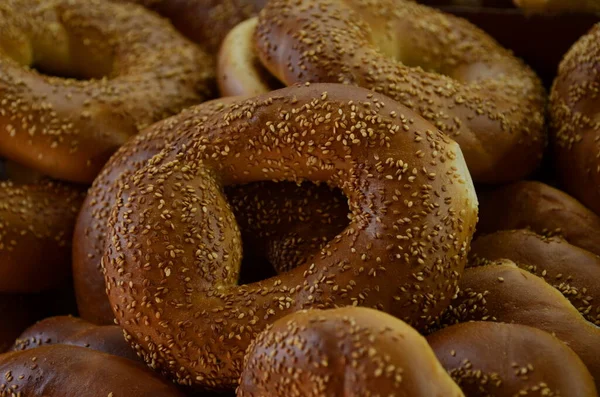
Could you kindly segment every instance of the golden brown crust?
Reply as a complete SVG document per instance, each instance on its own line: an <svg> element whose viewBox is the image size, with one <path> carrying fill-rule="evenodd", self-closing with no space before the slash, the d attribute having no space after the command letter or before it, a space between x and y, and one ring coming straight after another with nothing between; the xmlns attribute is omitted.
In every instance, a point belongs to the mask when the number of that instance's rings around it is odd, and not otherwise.
<svg viewBox="0 0 600 397"><path fill-rule="evenodd" d="M589 321L600 326L600 286L598 282L600 278L600 257L587 251L572 245L557 237L547 238L526 230L517 230L513 231L501 231L477 238L472 245L468 266L478 266L487 265L496 260L503 259L508 259L514 262L521 268L535 274L560 291L583 316Z"/></svg>
<svg viewBox="0 0 600 397"><path fill-rule="evenodd" d="M189 38L204 48L211 54L215 54L218 50L221 43L231 29L239 23L257 14L264 5L267 0L113 0L121 2L131 2L143 5L157 12L170 20L177 29Z"/></svg>
<svg viewBox="0 0 600 397"><path fill-rule="evenodd" d="M0 381L0 397L20 396L25 397L80 397L84 395L103 397L183 397L184 395L175 388L141 365L130 360L77 346L55 345L0 355L0 372L4 375Z"/></svg>
<svg viewBox="0 0 600 397"><path fill-rule="evenodd" d="M46 181L30 185L16 185L9 181L0 181L0 293L25 293L38 292L59 287L69 278L71 272L70 263L71 244L74 224L84 196L81 189Z"/></svg>
<svg viewBox="0 0 600 397"><path fill-rule="evenodd" d="M600 255L600 217L585 207L574 198L563 192L541 182L527 181L521 181L498 188L478 191L479 203L479 222L477 226L477 232L481 234L491 233L499 230L530 229L538 234L546 236L561 236L571 244Z"/></svg>
<svg viewBox="0 0 600 397"><path fill-rule="evenodd" d="M113 155L94 182L83 204L75 226L73 242L73 273L79 313L82 318L95 324L113 324L114 317L106 296L104 278L100 263L107 235L107 225L110 211L116 200L118 191L125 178L139 169L163 147L175 139L181 131L174 131L175 119L165 119L153 128L144 131L130 140ZM224 104L234 100L234 98L216 100L204 103L202 107L184 110L179 117L188 117L190 121L195 117L202 118L214 113L223 108Z"/></svg>
<svg viewBox="0 0 600 397"><path fill-rule="evenodd" d="M24 331L16 340L12 349L14 351L26 350L36 348L41 346L58 344L63 345L71 345L84 347L133 360L138 360L137 355L126 341L122 330L117 326L97 326L81 319L69 316L59 316L47 318L38 322Z"/></svg>
<svg viewBox="0 0 600 397"><path fill-rule="evenodd" d="M415 330L398 319L376 310L357 307L346 307L332 310L312 310L295 313L280 319L256 338L249 347L237 393L238 397L282 396L297 397L349 397L353 396L370 397L380 396L445 397L465 396L444 370L424 338Z"/></svg>
<svg viewBox="0 0 600 397"><path fill-rule="evenodd" d="M479 182L503 182L521 179L535 169L540 161L545 143L544 120L545 95L540 81L531 70L483 32L466 21L405 0L312 0L308 1L277 0L268 2L260 15L255 37L258 56L269 71L287 85L305 81L343 83L362 86L384 94L410 107L460 144L474 179Z"/></svg>
<svg viewBox="0 0 600 397"><path fill-rule="evenodd" d="M0 97L4 105L0 107L0 155L56 178L79 182L91 182L110 155L128 138L147 125L204 100L208 94L207 80L212 77L211 60L200 50L182 37L164 20L136 5L113 4L103 0L6 0L0 6ZM36 67L53 74L96 79L78 80L47 76L38 73L29 67Z"/></svg>
<svg viewBox="0 0 600 397"><path fill-rule="evenodd" d="M537 328L552 334L567 344L583 361L594 378L597 388L600 383L600 329L584 319L574 306L557 290L538 277L518 267L510 261L504 261L503 263L467 269L461 278L459 294L442 317L441 324L450 325L470 321L489 321L520 324Z"/></svg>
<svg viewBox="0 0 600 397"><path fill-rule="evenodd" d="M145 354L145 361L182 384L219 388L233 385L240 374L243 354L252 338L269 323L301 309L356 305L379 308L417 326L430 322L444 308L455 293L477 217L477 199L458 145L410 110L384 96L356 87L324 84L288 88L247 100L234 102L207 119L179 116L172 119L171 128L182 136L124 181L111 215L104 263L109 299L118 321ZM263 180L300 180L324 181L341 188L354 215L348 227L322 249L315 259L280 276L247 285L237 286L241 250L240 231L221 191L223 186Z"/></svg>
<svg viewBox="0 0 600 397"><path fill-rule="evenodd" d="M468 397L505 397L522 396L555 397L567 396L574 397L597 397L597 393L593 378L579 357L561 341L550 334L534 328L515 324L480 322L471 322L449 327L428 336L427 340L439 360Z"/></svg>
<svg viewBox="0 0 600 397"><path fill-rule="evenodd" d="M551 92L550 110L554 149L559 177L566 190L595 212L600 215L600 24L597 24L589 33L581 38L568 52L559 67L559 71Z"/></svg>

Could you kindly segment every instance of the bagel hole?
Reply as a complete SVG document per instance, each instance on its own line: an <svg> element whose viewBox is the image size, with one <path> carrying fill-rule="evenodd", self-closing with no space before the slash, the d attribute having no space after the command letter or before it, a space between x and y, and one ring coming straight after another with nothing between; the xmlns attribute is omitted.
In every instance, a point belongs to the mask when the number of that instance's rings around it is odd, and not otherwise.
<svg viewBox="0 0 600 397"><path fill-rule="evenodd" d="M108 40L100 33L90 29L83 34L77 26L69 26L63 23L57 30L56 34L41 38L32 45L32 58L29 66L39 73L48 76L82 81L96 79L109 78L113 74L114 62L114 55Z"/></svg>
<svg viewBox="0 0 600 397"><path fill-rule="evenodd" d="M291 182L258 182L246 185L226 188L226 193L239 225L242 237L244 255L241 266L239 284L247 284L263 280L286 272L311 260L314 255L318 255L322 247L347 227L350 221L348 201L341 191L323 184L317 185L310 182L304 182L299 185Z"/></svg>

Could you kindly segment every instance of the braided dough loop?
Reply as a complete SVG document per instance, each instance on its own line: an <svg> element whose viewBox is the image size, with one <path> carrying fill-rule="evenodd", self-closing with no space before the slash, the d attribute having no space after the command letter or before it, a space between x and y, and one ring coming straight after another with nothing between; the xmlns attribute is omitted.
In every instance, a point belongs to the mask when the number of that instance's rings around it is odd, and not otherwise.
<svg viewBox="0 0 600 397"><path fill-rule="evenodd" d="M451 326L428 336L427 340L439 360L468 397L558 396L585 397L598 397L593 378L581 359L567 346L551 334L532 327L515 324L484 322L470 322Z"/></svg>
<svg viewBox="0 0 600 397"><path fill-rule="evenodd" d="M408 109L383 96L364 89L339 85L309 85L278 90L249 100L237 101L208 119L174 118L173 129L191 137L175 141L124 182L110 219L107 248L104 260L108 295L117 320L144 353L146 362L170 375L176 382L204 388L232 387L240 375L244 351L252 339L269 323L297 310L352 305L368 306L386 311L417 327L427 324L443 310L456 291L477 217L477 198L458 145ZM324 248L314 261L267 280L243 286L237 285L241 252L240 233L222 191L222 186L265 180L298 180L324 181L340 188L348 198L353 217L350 225Z"/></svg>
<svg viewBox="0 0 600 397"><path fill-rule="evenodd" d="M384 94L408 106L459 143L474 180L483 183L498 183L521 179L539 166L545 143L544 120L545 94L541 83L534 72L482 31L464 20L406 0L273 0L261 11L255 35L256 51L264 66L276 77L287 85L308 81L340 83L362 86Z"/></svg>
<svg viewBox="0 0 600 397"><path fill-rule="evenodd" d="M600 47L600 24L597 24L589 33L581 38L568 52L559 67L559 72L552 89L550 102L551 128L559 178L567 191L600 216Z"/></svg>
<svg viewBox="0 0 600 397"><path fill-rule="evenodd" d="M212 76L212 64L207 55L182 37L167 22L139 6L116 4L101 0L7 0L0 3L0 97L3 101L0 107L0 155L57 179L90 183L111 154L131 136L147 125L178 112L183 108L203 101L209 93L208 81ZM92 80L79 80L41 75L30 67L37 67L49 73Z"/></svg>
<svg viewBox="0 0 600 397"><path fill-rule="evenodd" d="M442 317L442 324L449 325L472 321L490 321L525 325L537 328L552 334L567 344L583 361L594 378L597 389L600 384L600 329L586 320L570 302L556 289L539 277L519 268L512 261L504 260L496 264L466 269L460 283L460 292Z"/></svg>

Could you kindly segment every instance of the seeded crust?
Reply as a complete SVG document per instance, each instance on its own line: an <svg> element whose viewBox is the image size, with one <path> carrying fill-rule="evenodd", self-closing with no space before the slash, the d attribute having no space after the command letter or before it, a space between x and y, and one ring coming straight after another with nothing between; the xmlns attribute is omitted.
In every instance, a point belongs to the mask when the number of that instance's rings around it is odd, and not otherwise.
<svg viewBox="0 0 600 397"><path fill-rule="evenodd" d="M600 329L586 320L570 302L557 290L540 278L518 267L507 259L497 264L466 269L460 282L460 292L442 317L441 324L446 326L471 321L488 321L521 324L537 328L552 334L567 344L583 361L595 379L596 387L600 384Z"/></svg>
<svg viewBox="0 0 600 397"><path fill-rule="evenodd" d="M245 255L265 257L280 272L296 267L318 252L323 245L347 226L349 210L344 197L326 186L318 186L304 183L301 187L291 183L260 182L244 186L229 186L225 191L243 233ZM144 131L122 146L109 161L89 191L75 226L73 249L73 272L79 312L81 317L96 324L113 324L114 317L106 295L104 278L100 261L105 245L109 212L116 200L118 189L125 178L138 170L167 144L180 137L180 131L173 129L173 120L166 120L158 127ZM200 108L188 109L179 117L204 118L222 109L225 104L234 99L220 99L206 103Z"/></svg>
<svg viewBox="0 0 600 397"><path fill-rule="evenodd" d="M131 136L147 125L178 112L183 108L203 101L210 94L207 84L213 73L211 59L194 45L186 40L165 21L140 6L112 4L104 0L4 0L0 5L0 155L58 179L90 183L111 154ZM55 75L77 77L85 80L46 76L34 71L33 66Z"/></svg>
<svg viewBox="0 0 600 397"><path fill-rule="evenodd" d="M127 177L141 168L149 159L160 151L164 146L169 144L181 133L183 138L191 133L185 129L175 130L177 123L191 127L195 118L204 119L222 109L229 99L221 99L204 103L202 107L186 109L178 117L165 119L131 139L112 156L93 183L83 204L76 223L73 240L73 274L79 314L84 319L96 324L113 324L114 317L106 296L103 272L101 268L101 257L104 251L107 234L107 225L110 212L115 203L120 186Z"/></svg>
<svg viewBox="0 0 600 397"><path fill-rule="evenodd" d="M114 397L185 397L174 386L166 382L140 364L124 358L115 356L78 346L55 345L53 346L44 346L34 349L8 353L0 356L0 372L4 374L0 380L0 397L79 397L83 396Z"/></svg>
<svg viewBox="0 0 600 397"><path fill-rule="evenodd" d="M238 100L208 118L179 116L168 121L182 138L169 145L123 183L110 218L108 240L103 259L108 295L116 318L144 354L146 363L164 372L179 383L204 388L227 388L235 384L241 372L243 354L253 337L278 318L302 309L356 305L382 309L417 327L432 321L447 305L458 284L477 217L477 199L458 145L410 110L384 96L360 88L337 85L308 85L284 89L247 100ZM222 192L222 187L264 180L304 181L324 181L343 190L353 214L350 225L323 248L316 259L279 276L240 287L237 283L242 250L238 226Z"/></svg>
<svg viewBox="0 0 600 397"><path fill-rule="evenodd" d="M260 14L255 34L256 52L264 67L286 85L310 81L340 83L362 86L384 94L410 107L460 144L474 180L484 183L497 183L518 180L532 172L539 164L545 144L544 118L545 94L541 83L534 72L482 31L466 21L405 0L312 0L308 1L277 0L268 2Z"/></svg>
<svg viewBox="0 0 600 397"><path fill-rule="evenodd" d="M39 292L60 287L68 279L71 272L70 265L70 257L73 228L84 195L80 189L47 181L29 185L14 184L9 181L0 181L0 293L26 293Z"/></svg>
<svg viewBox="0 0 600 397"><path fill-rule="evenodd" d="M216 54L222 41L230 30L239 23L257 14L264 5L267 0L112 0L118 2L131 2L143 5L157 12L170 20L177 29L196 43L200 45L210 54Z"/></svg>
<svg viewBox="0 0 600 397"><path fill-rule="evenodd" d="M280 319L258 336L249 347L237 393L237 397L281 396L292 397L368 397L383 396L412 397L454 397L465 396L444 370L424 338L415 330L401 321L384 313L370 309L357 307L347 307L333 310L313 310L298 312Z"/></svg>
<svg viewBox="0 0 600 397"><path fill-rule="evenodd" d="M473 322L452 326L428 336L427 340L439 360L468 397L503 397L526 396L551 397L593 397L598 396L593 378L579 357L561 341L550 334L534 328L522 325L484 322Z"/></svg>
<svg viewBox="0 0 600 397"><path fill-rule="evenodd" d="M589 33L581 38L568 52L559 67L559 71L551 92L550 109L553 144L559 178L567 191L587 206L600 215L600 24L597 24Z"/></svg>
<svg viewBox="0 0 600 397"><path fill-rule="evenodd" d="M477 234L493 233L499 230L529 229L538 234L549 237L556 236L562 237L572 244L600 256L600 217L588 209L575 199L562 191L540 182L532 181L521 181L513 184L491 189L478 189L479 207L479 221L477 227Z"/></svg>
<svg viewBox="0 0 600 397"><path fill-rule="evenodd" d="M106 326L97 326L81 319L68 316L57 316L48 318L38 322L27 329L17 338L11 350L16 351L28 350L42 346L55 344L80 346L133 360L139 360L136 354L131 348L124 338L123 331L118 327L114 325Z"/></svg>
<svg viewBox="0 0 600 397"><path fill-rule="evenodd" d="M576 12L600 12L600 0L513 0L515 5L530 13L553 13Z"/></svg>
<svg viewBox="0 0 600 397"><path fill-rule="evenodd" d="M523 229L511 231L501 231L477 238L472 245L468 266L480 266L487 265L499 259L508 259L514 262L521 268L540 277L557 289L571 302L588 321L600 326L600 286L598 282L600 278L600 257L587 251L572 245L557 237L544 237Z"/></svg>

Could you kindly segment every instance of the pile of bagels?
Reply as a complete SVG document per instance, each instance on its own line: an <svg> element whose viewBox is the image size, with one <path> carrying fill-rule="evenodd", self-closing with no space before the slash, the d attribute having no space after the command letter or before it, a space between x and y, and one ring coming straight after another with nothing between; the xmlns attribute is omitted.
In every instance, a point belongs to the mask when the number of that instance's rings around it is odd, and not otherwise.
<svg viewBox="0 0 600 397"><path fill-rule="evenodd" d="M1 0L0 5L0 314L0 397L522 397L598 397L600 392L600 13L599 0L514 0L523 14L575 12L598 16L598 23L566 52L551 86L545 86L530 66L469 21L412 0ZM470 7L490 5L483 1L445 1Z"/></svg>

